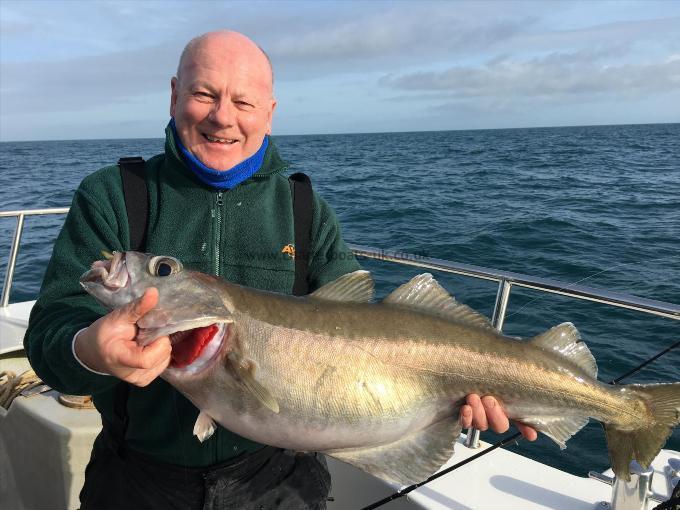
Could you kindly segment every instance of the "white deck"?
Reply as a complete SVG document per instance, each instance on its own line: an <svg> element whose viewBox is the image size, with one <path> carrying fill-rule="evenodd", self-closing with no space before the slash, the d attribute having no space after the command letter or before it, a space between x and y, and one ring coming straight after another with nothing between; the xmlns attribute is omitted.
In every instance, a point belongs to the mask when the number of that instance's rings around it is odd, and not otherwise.
<svg viewBox="0 0 680 510"><path fill-rule="evenodd" d="M35 301L24 302L12 304L4 308L0 307L0 355L21 349L23 345L23 337L28 324L29 315ZM0 370L2 370L2 361L0 358Z"/></svg>
<svg viewBox="0 0 680 510"><path fill-rule="evenodd" d="M593 510L597 503L611 500L611 486L595 480L570 474L503 449L498 449L424 486L404 497L384 505L385 510L425 508L432 510L472 510L491 509L518 510ZM333 480L332 496L336 500L329 505L329 509L362 508L395 492L381 482L350 466L328 458ZM653 485L654 492L669 497L664 470L670 458L680 459L680 452L662 450L653 465L655 470ZM456 452L443 469L479 452L463 446L463 436L456 447ZM659 503L652 501L648 505L649 510ZM482 442L480 449L490 447L488 443Z"/></svg>
<svg viewBox="0 0 680 510"><path fill-rule="evenodd" d="M0 410L0 498L2 506L19 510L31 508L71 509L78 507L77 495L83 482L84 468L89 457L92 442L99 430L100 421L97 411L67 409L56 402L55 391L29 398L18 397L8 411ZM408 496L389 503L384 508L394 510L414 508L468 510L488 509L521 510L547 509L560 510L591 510L599 501L610 501L611 487L597 481L572 475L503 449L499 449L413 492ZM328 462L333 482L331 510L362 508L391 494L395 489L351 466L330 458ZM0 311L0 370L22 371L29 365L21 351L23 337L33 302L14 304ZM663 450L655 461L654 492L668 496L668 491L663 470L671 456L680 459L680 452ZM479 452L465 447L461 437L454 456L444 468ZM659 503L650 502L650 509Z"/></svg>

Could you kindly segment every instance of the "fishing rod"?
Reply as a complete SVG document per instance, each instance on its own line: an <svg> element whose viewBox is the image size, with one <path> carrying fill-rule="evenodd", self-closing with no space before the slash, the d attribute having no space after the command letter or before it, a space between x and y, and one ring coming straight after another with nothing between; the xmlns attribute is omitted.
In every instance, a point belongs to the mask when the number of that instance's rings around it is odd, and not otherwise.
<svg viewBox="0 0 680 510"><path fill-rule="evenodd" d="M387 497L361 509L363 510L372 510L384 505L389 502L402 497L422 486L443 476L487 454L496 449L504 446L515 441L522 436L519 432L511 436L494 444L494 445L446 469L436 473L425 480L407 487L402 490L398 491Z"/></svg>
<svg viewBox="0 0 680 510"><path fill-rule="evenodd" d="M361 509L362 510L373 510L386 504L394 500L398 499L423 486L465 465L497 449L517 441L523 436L518 432L494 444L490 447L447 468L434 474L425 480L409 486L392 494ZM680 340L644 361L634 368L609 382L610 385L616 385L622 380L631 376L662 356L680 346Z"/></svg>
<svg viewBox="0 0 680 510"><path fill-rule="evenodd" d="M645 361L633 369L619 377L609 382L609 384L615 385L622 380L637 372L646 366L662 356L666 354L680 345L680 340L669 347L658 353Z"/></svg>

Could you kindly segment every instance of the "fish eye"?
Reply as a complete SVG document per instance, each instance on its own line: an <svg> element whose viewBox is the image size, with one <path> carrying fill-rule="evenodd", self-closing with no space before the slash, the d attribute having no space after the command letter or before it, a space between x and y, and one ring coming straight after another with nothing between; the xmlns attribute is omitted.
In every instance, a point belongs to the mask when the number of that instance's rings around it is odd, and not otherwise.
<svg viewBox="0 0 680 510"><path fill-rule="evenodd" d="M182 265L180 261L174 258L165 256L158 256L152 258L149 262L148 269L149 273L154 276L163 277L179 273L182 269Z"/></svg>

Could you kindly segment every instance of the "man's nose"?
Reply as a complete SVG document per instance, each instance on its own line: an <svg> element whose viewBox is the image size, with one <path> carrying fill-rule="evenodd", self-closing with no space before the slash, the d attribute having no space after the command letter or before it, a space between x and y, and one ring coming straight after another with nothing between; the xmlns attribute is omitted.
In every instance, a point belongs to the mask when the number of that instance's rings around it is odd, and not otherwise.
<svg viewBox="0 0 680 510"><path fill-rule="evenodd" d="M226 127L230 126L234 123L235 115L235 105L228 99L221 99L214 103L209 115L209 118L212 122L221 127Z"/></svg>

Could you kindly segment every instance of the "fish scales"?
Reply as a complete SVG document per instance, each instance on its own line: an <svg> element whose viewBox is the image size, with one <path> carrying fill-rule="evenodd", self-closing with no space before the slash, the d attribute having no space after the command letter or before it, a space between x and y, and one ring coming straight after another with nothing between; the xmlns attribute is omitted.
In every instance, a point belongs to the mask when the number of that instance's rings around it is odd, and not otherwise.
<svg viewBox="0 0 680 510"><path fill-rule="evenodd" d="M212 336L207 343L183 350L195 356L167 368L161 376L191 400L201 411L194 430L200 441L207 441L217 423L255 441L295 450L324 452L394 483L414 483L432 474L450 457L461 428L456 415L467 394L495 395L510 418L525 422L555 440L561 446L593 417L604 425L615 475L629 478L628 465L632 458L647 466L680 420L680 384L610 386L597 381L595 361L572 324L564 323L527 341L507 337L494 330L486 318L456 301L428 274L420 275L395 290L381 303L371 303L373 283L366 271L346 275L306 297L284 296L231 284L213 276L184 270L177 259L129 252L113 255L112 261L98 261L81 279L82 286L109 309L132 301L152 285L159 289L159 304L139 321L138 341L144 345L161 335L169 335L174 349L204 339L206 327ZM156 271L164 263L172 270Z"/></svg>
<svg viewBox="0 0 680 510"><path fill-rule="evenodd" d="M603 386L582 384L572 376L574 371L587 378L578 367L572 367L568 374L556 372L556 368L565 364L563 359L521 342L510 340L492 332L482 334L467 327L443 321L432 329L430 338L414 338L416 332L421 330L422 316L409 317L409 311L376 304L371 308L335 303L321 303L312 305L314 317L330 316L342 326L333 326L336 322L320 320L312 335L293 329L288 318L281 324L262 323L273 329L270 336L247 331L243 337L260 339L260 352L252 352L252 358L259 360L270 358L272 362L264 371L285 380L285 373L277 373L282 366L296 366L290 354L299 352L299 365L313 363L326 373L323 367L352 366L358 372L375 374L378 379L383 379L377 365L387 365L386 371L407 369L442 375L446 379L443 383L427 385L422 378L414 397L430 398L437 394L453 401L471 392L492 393L511 406L514 396L531 394L533 401L551 403L556 409L565 406L582 410L586 403L590 409L582 413L601 420L610 417L615 410L623 408L616 391ZM264 320L274 322L271 318L292 317L292 311L284 309L294 305L278 300L273 303L263 300L269 313L256 314ZM327 377L327 387L332 388L333 394L323 396L352 397L346 394L338 395L338 390L354 382ZM313 394L306 383L310 380L307 376L291 382L308 395ZM390 373L389 378L396 382L393 398L400 392L398 375ZM247 310L246 303L241 303L238 309ZM373 409L367 406L368 416L373 416ZM278 337L276 330L287 330ZM280 353L280 358L276 358L272 349ZM379 330L376 324L388 324ZM345 335L342 331L352 331L353 335ZM325 414L330 409L316 409ZM465 338L475 338L466 343Z"/></svg>

